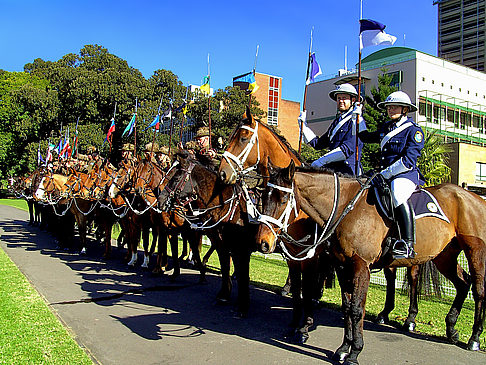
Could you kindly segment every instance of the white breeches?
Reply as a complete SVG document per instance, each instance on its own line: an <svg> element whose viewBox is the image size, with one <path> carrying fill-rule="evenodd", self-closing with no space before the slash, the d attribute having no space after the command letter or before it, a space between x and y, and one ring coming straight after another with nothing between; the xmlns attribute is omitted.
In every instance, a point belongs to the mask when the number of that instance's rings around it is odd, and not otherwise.
<svg viewBox="0 0 486 365"><path fill-rule="evenodd" d="M412 181L408 179L404 178L397 178L391 181L391 185L393 204L394 207L397 207L402 204L406 202L415 190L417 185Z"/></svg>

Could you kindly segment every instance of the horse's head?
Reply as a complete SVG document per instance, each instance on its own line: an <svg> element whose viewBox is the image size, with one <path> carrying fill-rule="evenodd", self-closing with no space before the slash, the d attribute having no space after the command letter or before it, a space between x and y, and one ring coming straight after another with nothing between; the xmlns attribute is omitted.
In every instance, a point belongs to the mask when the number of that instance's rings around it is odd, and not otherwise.
<svg viewBox="0 0 486 365"><path fill-rule="evenodd" d="M287 168L282 168L274 167L269 160L268 167L270 176L269 181L262 197L262 215L258 218L261 223L257 232L256 241L258 246L263 253L272 253L275 249L278 235L286 231L290 223L297 217L299 209L296 202L293 187L293 179L295 171L295 165L292 160Z"/></svg>
<svg viewBox="0 0 486 365"><path fill-rule="evenodd" d="M135 171L135 167L134 163L130 160L126 160L121 162L121 166L116 173L114 178L109 188L108 194L111 199L115 199L121 191L129 188L133 181L132 181Z"/></svg>
<svg viewBox="0 0 486 365"><path fill-rule="evenodd" d="M258 130L259 122L255 120L251 114L250 109L247 107L240 124L234 132L230 139L219 168L219 174L222 181L227 184L235 184L239 174L243 171L258 164L260 159L258 140Z"/></svg>
<svg viewBox="0 0 486 365"><path fill-rule="evenodd" d="M177 159L169 171L166 179L158 197L158 205L159 209L166 211L173 209L174 205L185 205L186 202L194 199L195 192L194 187L197 182L192 179L192 172L197 163L195 160L187 155L181 154L176 154Z"/></svg>

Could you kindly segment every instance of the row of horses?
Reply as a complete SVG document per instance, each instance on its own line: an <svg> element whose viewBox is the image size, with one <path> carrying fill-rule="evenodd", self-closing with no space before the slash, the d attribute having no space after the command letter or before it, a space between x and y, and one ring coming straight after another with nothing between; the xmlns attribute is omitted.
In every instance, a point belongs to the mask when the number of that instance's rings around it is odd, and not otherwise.
<svg viewBox="0 0 486 365"><path fill-rule="evenodd" d="M413 330L417 311L417 273L420 265L432 260L443 275L452 281L457 293L446 319L448 340L456 343L459 335L454 327L468 292L472 288L475 305L473 332L468 344L469 350L479 350L485 314L486 229L482 224L486 211L486 203L479 197L454 185L446 184L429 189L439 202L451 223L428 217L417 220L416 258L409 260L393 260L387 252L384 244L393 232L393 223L381 216L368 195L368 181L336 175L328 171L303 169L300 159L284 139L263 123L254 119L248 109L240 124L233 132L218 171L210 163L187 152L179 152L167 172L150 159L124 160L116 170L107 163L96 165L89 174L71 170L62 174L39 170L16 186L27 195L49 207L61 218L69 211L77 222L82 253L86 251L86 229L93 216L104 235L105 248L104 256L109 257L111 250L111 232L114 222L119 221L127 245L129 265L135 265L141 235L144 245L144 267L148 267L155 246L149 247L149 234L151 229L157 249L156 272L162 272L168 264L167 239L171 245L174 279L181 273L178 253L178 234L189 241L201 281L205 280L205 261L200 255L202 233L208 236L219 257L221 272L221 288L217 296L220 301L229 301L232 286L230 268L232 259L238 286L238 312L245 316L250 307L249 270L251 253L257 250L268 254L278 249L288 261L293 305L291 333L293 341L304 342L313 323L314 300L319 297L321 288L335 270L342 290L344 321L344 340L333 357L348 364L358 364L358 354L363 350L363 324L370 272L374 268L384 268L388 282L386 306L378 318L384 322L393 308L395 267L406 266L411 284L411 303L406 327ZM247 178L262 180L257 199L246 183ZM464 252L468 260L470 273L466 272L456 261L460 252Z"/></svg>

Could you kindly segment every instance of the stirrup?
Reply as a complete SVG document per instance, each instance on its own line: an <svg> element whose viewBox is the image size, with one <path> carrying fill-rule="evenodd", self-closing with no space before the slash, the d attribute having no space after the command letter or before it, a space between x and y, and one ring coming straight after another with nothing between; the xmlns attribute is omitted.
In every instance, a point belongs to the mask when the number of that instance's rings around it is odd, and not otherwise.
<svg viewBox="0 0 486 365"><path fill-rule="evenodd" d="M415 253L411 244L408 243L402 239L395 241L392 251L391 251L393 259L406 259L413 258L415 257Z"/></svg>

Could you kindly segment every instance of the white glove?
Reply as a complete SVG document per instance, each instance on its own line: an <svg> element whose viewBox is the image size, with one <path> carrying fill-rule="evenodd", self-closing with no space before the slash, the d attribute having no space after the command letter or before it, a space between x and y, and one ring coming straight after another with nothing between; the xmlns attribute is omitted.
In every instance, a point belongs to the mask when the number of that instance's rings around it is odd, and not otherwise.
<svg viewBox="0 0 486 365"><path fill-rule="evenodd" d="M391 178L392 177L404 172L412 170L412 168L407 168L404 164L401 158L391 165L381 171L380 174L387 180Z"/></svg>
<svg viewBox="0 0 486 365"><path fill-rule="evenodd" d="M319 168L331 163L336 162L343 161L347 158L346 157L342 151L339 147L327 153L315 161L311 164L312 167Z"/></svg>
<svg viewBox="0 0 486 365"><path fill-rule="evenodd" d="M362 111L362 107L361 103L357 102L354 105L354 107L352 113L352 120L355 121L357 120L357 116L359 115L361 120Z"/></svg>
<svg viewBox="0 0 486 365"><path fill-rule="evenodd" d="M301 111L301 112L298 119L299 123L299 128L302 128L302 133L304 138L304 142L307 143L311 141L313 139L317 137L313 131L307 126L306 119L306 111Z"/></svg>

